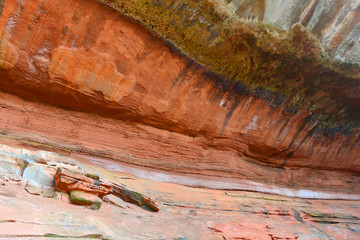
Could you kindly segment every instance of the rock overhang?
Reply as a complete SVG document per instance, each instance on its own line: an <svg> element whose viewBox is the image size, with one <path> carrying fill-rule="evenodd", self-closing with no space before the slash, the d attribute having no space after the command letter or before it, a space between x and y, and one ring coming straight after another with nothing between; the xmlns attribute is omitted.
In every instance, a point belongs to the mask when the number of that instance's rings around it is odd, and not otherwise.
<svg viewBox="0 0 360 240"><path fill-rule="evenodd" d="M68 149L99 155L103 153L115 159L172 171L227 175L256 180L294 184L296 178L306 175L306 169L315 170L311 175L316 179L317 170L356 174L360 166L357 154L359 146L357 86L359 81L356 62L335 59L323 45L321 38L301 23L288 25L289 29L254 20L245 20L228 12L227 4L219 5L219 1L105 1L123 14L137 20L140 24L95 1L62 1L24 3L4 1L1 25L3 29L2 56L6 67L1 69L1 89L37 102L43 102L74 110L89 112L88 119L78 120L86 115L70 111L66 113L42 105L39 109L29 102L16 99L4 93L2 124L5 136L30 139L58 148L65 146L64 141L83 143L83 147L76 144ZM36 119L22 118L22 107L36 115ZM274 179L266 179L268 166L278 170ZM103 142L99 144L85 129L101 134ZM181 151L163 152L164 146L178 149L180 144ZM126 144L126 138L140 147L127 145L127 149L119 147ZM118 124L131 125L128 129L119 131ZM126 151L130 158L118 157L120 151ZM132 124L139 126L144 135L135 138L139 131ZM24 134L29 128L35 131L32 136ZM109 129L117 129L118 137L114 137ZM101 124L110 127L105 134L101 128ZM350 186L354 185L354 175L349 176ZM52 119L52 131L45 118ZM160 139L156 148L152 139ZM356 15L358 7L349 11ZM106 150L100 150L102 143Z"/></svg>
<svg viewBox="0 0 360 240"><path fill-rule="evenodd" d="M278 98L287 99L282 102L286 107L288 113L294 113L301 107L307 109L327 131L335 131L340 127L345 127L349 121L352 125L359 120L359 97L360 57L358 53L360 32L358 28L359 4L354 1L333 2L329 1L288 1L280 3L276 1L225 1L219 0L197 1L159 1L139 0L135 1L107 0L102 1L127 16L134 18L155 34L168 41L196 61L206 66L206 68L219 74L216 79L221 90L244 94L250 94L277 102L270 94L275 94Z"/></svg>

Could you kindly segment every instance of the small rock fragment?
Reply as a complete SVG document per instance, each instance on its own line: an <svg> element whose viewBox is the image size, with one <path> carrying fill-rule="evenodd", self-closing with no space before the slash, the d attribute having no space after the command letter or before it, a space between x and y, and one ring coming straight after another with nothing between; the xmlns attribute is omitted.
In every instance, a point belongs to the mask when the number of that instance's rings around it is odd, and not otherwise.
<svg viewBox="0 0 360 240"><path fill-rule="evenodd" d="M40 195L44 197L53 197L54 193L54 187L44 185L40 184L35 181L29 178L25 186L25 190L30 193L36 195Z"/></svg>
<svg viewBox="0 0 360 240"><path fill-rule="evenodd" d="M41 196L48 198L52 198L54 195L54 189L44 189L41 194Z"/></svg>
<svg viewBox="0 0 360 240"><path fill-rule="evenodd" d="M30 185L26 185L25 188L25 189L28 193L36 195L40 195L42 191L42 190L36 187Z"/></svg>
<svg viewBox="0 0 360 240"><path fill-rule="evenodd" d="M70 195L68 193L56 191L54 193L54 199L62 201L69 203L71 202L70 197Z"/></svg>
<svg viewBox="0 0 360 240"><path fill-rule="evenodd" d="M148 197L141 193L128 189L126 186L117 184L116 183L112 183L113 191L113 195L114 195L120 198L126 202L132 203L137 205L141 207L145 206L157 212L160 210L160 204L156 201Z"/></svg>
<svg viewBox="0 0 360 240"><path fill-rule="evenodd" d="M113 195L108 195L104 197L103 201L112 205L117 206L115 207L125 208L126 206L124 201L117 197Z"/></svg>

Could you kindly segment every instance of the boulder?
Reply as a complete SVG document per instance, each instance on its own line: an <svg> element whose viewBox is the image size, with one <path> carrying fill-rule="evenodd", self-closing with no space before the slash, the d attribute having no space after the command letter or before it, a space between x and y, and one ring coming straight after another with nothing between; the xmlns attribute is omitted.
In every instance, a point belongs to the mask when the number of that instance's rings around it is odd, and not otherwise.
<svg viewBox="0 0 360 240"><path fill-rule="evenodd" d="M70 198L73 203L81 205L89 206L93 209L98 209L101 207L102 201L99 197L93 194L86 193L82 191L72 191L70 194Z"/></svg>
<svg viewBox="0 0 360 240"><path fill-rule="evenodd" d="M56 172L56 168L55 167L42 164L34 163L30 163L24 171L23 176L22 176L24 180L27 180L31 182L35 185L36 184L39 186L50 187L54 187L54 180Z"/></svg>
<svg viewBox="0 0 360 240"><path fill-rule="evenodd" d="M54 193L54 180L56 172L56 168L54 167L36 163L29 163L28 167L24 170L23 176L23 180L26 181L25 190L32 194L38 195L41 195L45 197L52 197Z"/></svg>
<svg viewBox="0 0 360 240"><path fill-rule="evenodd" d="M95 176L91 177L92 175L85 176L85 174L68 170L60 167L56 172L55 181L56 190L69 193L73 191L80 191L98 196L102 199L106 195L110 194L112 191L112 186L103 182L97 177L95 179Z"/></svg>
<svg viewBox="0 0 360 240"><path fill-rule="evenodd" d="M21 175L24 168L27 164L27 162L20 158L10 154L4 152L0 152L0 176L4 177L9 179L18 181L21 180Z"/></svg>

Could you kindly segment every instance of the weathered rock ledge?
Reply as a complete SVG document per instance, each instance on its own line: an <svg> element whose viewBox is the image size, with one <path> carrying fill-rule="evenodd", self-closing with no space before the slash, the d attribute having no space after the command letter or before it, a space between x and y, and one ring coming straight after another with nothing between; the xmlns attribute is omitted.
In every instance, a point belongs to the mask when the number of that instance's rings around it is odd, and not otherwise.
<svg viewBox="0 0 360 240"><path fill-rule="evenodd" d="M0 5L1 52L0 57L0 87L1 91L0 122L1 133L3 141L15 141L50 149L112 159L132 164L184 174L195 174L199 176L218 177L295 187L349 193L359 193L360 160L358 156L360 135L356 123L359 119L358 79L356 69L349 75L322 65L320 72L312 68L302 76L301 71L321 55L308 38L304 38L304 44L288 53L300 53L299 58L291 58L291 65L282 65L287 60L285 52L279 52L274 62L269 60L269 68L260 68L257 80L266 81L275 66L278 78L268 86L257 85L252 89L243 82L233 82L225 76L215 74L155 36L135 21L122 16L116 11L96 1L75 0L63 1L3 1ZM295 88L282 94L271 88L276 81L287 88L298 79L301 83L299 89ZM306 58L303 46L309 46L314 58ZM256 48L239 46L239 50L246 49L244 56ZM296 68L299 59L306 63L294 72L288 70ZM306 89L306 95L292 94L300 89ZM308 104L302 103L290 99L310 100ZM245 58L256 65L257 58ZM242 75L249 77L256 67ZM311 81L317 76L319 81ZM27 99L18 98L11 93ZM64 110L50 105L68 109Z"/></svg>
<svg viewBox="0 0 360 240"><path fill-rule="evenodd" d="M276 193L290 196L338 199L353 199L360 192L357 179L357 174L339 170L321 170L313 168L278 168L252 163L225 149L209 147L205 138L184 136L184 135L139 124L127 124L122 121L81 112L60 109L52 106L26 101L18 97L0 92L3 102L0 108L0 128L3 129L0 136L0 142L6 144L44 149L58 152L81 159L86 163L97 164L111 170L118 169L122 172L131 172L136 175L154 180L184 184L190 186L198 186L222 189L243 189L254 191ZM135 166L138 170L132 171L130 166ZM331 194L318 194L318 191ZM142 167L145 167L144 172L140 171Z"/></svg>
<svg viewBox="0 0 360 240"><path fill-rule="evenodd" d="M360 237L360 225L359 201L319 200L293 198L276 195L237 191L226 191L184 187L180 185L151 181L107 170L100 166L82 162L57 153L31 150L0 145L0 239L30 239L34 240L55 239L100 239L104 240L161 239L217 240L226 239L230 240L243 239L255 240L294 239L339 239L354 240ZM96 194L103 195L106 184L101 181L106 181L112 185L112 195L108 190L102 200ZM66 192L54 192L54 177L56 171L55 189ZM60 175L69 181L58 182ZM70 189L63 188L65 182L69 182ZM29 188L30 180L38 185ZM52 190L52 194L44 194L46 190ZM91 192L78 192L80 188Z"/></svg>

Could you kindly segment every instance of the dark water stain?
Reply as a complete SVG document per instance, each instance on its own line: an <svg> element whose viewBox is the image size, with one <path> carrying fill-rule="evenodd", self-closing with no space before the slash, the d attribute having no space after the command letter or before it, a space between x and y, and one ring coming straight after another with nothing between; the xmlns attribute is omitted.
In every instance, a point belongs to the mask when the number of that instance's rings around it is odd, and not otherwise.
<svg viewBox="0 0 360 240"><path fill-rule="evenodd" d="M284 129L288 126L289 122L290 121L286 121L282 126L279 131L277 136L274 141L275 143L279 138Z"/></svg>
<svg viewBox="0 0 360 240"><path fill-rule="evenodd" d="M68 30L68 26L66 24L65 27L64 27L61 39L62 41L64 39Z"/></svg>
<svg viewBox="0 0 360 240"><path fill-rule="evenodd" d="M285 104L287 98L285 95L277 94L276 94L269 90L261 87L257 87L253 95L255 98L264 100L265 101L273 108L276 108Z"/></svg>
<svg viewBox="0 0 360 240"><path fill-rule="evenodd" d="M286 156L283 164L284 166L287 162L288 158L289 158L297 151L301 148L304 143L309 137L310 135L311 137L312 132L315 131L318 125L314 125L316 126L313 126L301 140L299 144L296 148L296 149L292 151L288 154ZM293 138L290 144L288 149L290 149L290 148L293 144L298 136L296 135L297 136Z"/></svg>
<svg viewBox="0 0 360 240"><path fill-rule="evenodd" d="M302 124L300 126L297 131L292 138L292 139L288 147L285 149L279 152L275 153L271 155L272 157L281 155L283 153L287 152L293 145L302 131L304 130L306 126L312 126L311 128L301 140L299 144L296 148L296 149L292 151L286 155L283 162L279 167L284 167L289 159L302 145L309 136L311 136L312 132L315 131L318 125L318 124L315 123L314 125L310 123L311 116L308 116L308 117L304 119Z"/></svg>
<svg viewBox="0 0 360 240"><path fill-rule="evenodd" d="M292 209L292 211L296 220L301 223L304 223L304 221L301 216L299 211L298 211L294 209Z"/></svg>
<svg viewBox="0 0 360 240"><path fill-rule="evenodd" d="M0 17L2 15L3 9L5 5L6 1L7 0L0 0Z"/></svg>
<svg viewBox="0 0 360 240"><path fill-rule="evenodd" d="M38 22L42 13L42 9L46 1L47 0L44 0L37 9L36 9L28 26L28 28L23 39L21 44L20 45L19 47L21 50L26 40L32 26L33 25Z"/></svg>
<svg viewBox="0 0 360 240"><path fill-rule="evenodd" d="M220 134L223 133L233 114L235 109L236 109L239 104L239 100L237 98L231 105L231 106L228 110L226 114L225 119L222 126L220 133Z"/></svg>
<svg viewBox="0 0 360 240"><path fill-rule="evenodd" d="M198 71L197 65L194 60L188 59L186 62L185 66L174 79L170 87L170 91L171 90L178 84L181 85L184 83L185 79L187 76L189 72L193 71Z"/></svg>
<svg viewBox="0 0 360 240"><path fill-rule="evenodd" d="M336 0L338 1L334 1L330 8L327 9L327 11L323 11L321 15L317 18L319 19L313 28L313 32L321 38L324 31L323 30L332 25L332 23L336 20L338 13L341 9L344 2L342 1L344 0Z"/></svg>

